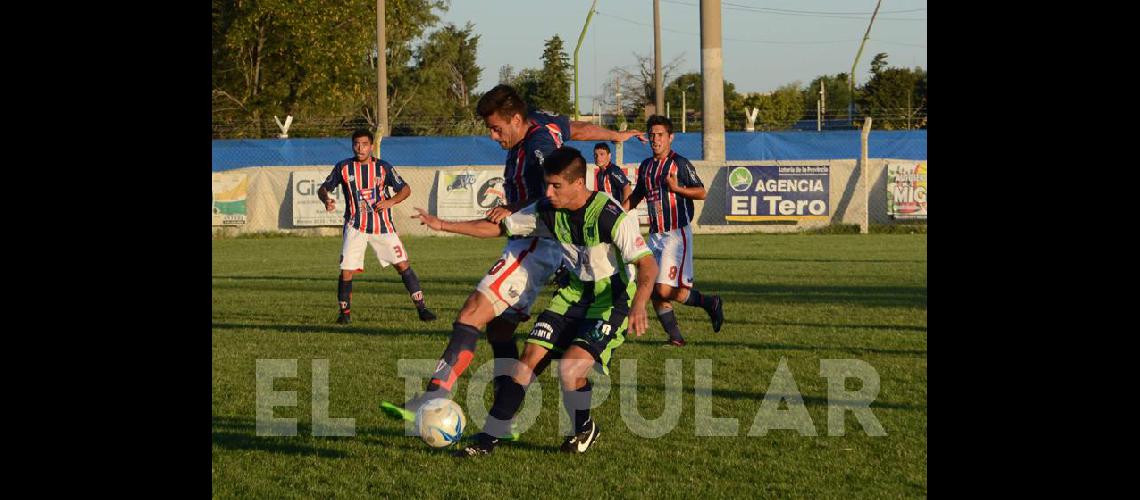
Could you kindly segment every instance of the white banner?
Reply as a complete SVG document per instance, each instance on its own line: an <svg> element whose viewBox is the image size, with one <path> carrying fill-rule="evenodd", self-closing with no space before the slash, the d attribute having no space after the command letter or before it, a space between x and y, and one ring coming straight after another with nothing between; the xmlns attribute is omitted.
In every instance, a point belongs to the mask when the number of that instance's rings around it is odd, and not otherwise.
<svg viewBox="0 0 1140 500"><path fill-rule="evenodd" d="M436 184L436 216L447 221L463 221L483 218L488 210L505 202L504 180L500 172L488 170L465 170L451 172L439 171Z"/></svg>
<svg viewBox="0 0 1140 500"><path fill-rule="evenodd" d="M344 201L339 192L339 185L329 192L329 196L336 200L336 209L331 212L327 211L317 195L318 189L327 176L327 172L315 171L293 171L291 185L292 197L292 221L294 226L342 226L344 222Z"/></svg>

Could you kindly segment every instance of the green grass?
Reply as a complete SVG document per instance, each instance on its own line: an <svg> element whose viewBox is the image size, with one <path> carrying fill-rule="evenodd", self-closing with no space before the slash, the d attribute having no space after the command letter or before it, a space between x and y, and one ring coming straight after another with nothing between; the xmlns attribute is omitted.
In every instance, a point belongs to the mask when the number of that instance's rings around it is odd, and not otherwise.
<svg viewBox="0 0 1140 500"><path fill-rule="evenodd" d="M397 359L437 359L447 342L451 324L464 299L501 250L503 240L407 237L404 241L438 322L419 323L398 275L369 257L354 285L352 326L333 325L340 238L221 239L213 241L212 362L213 495L217 497L259 496L435 497L600 496L639 497L918 497L927 495L927 313L926 234L751 235L696 235L695 282L700 291L723 295L727 321L721 333L713 334L702 310L678 306L678 319L690 345L678 350L658 347L665 335L651 312L648 336L630 339L615 353L611 397L593 412L603 432L594 448L582 456L559 455L558 419L562 419L556 379L544 373L541 414L519 443L501 446L493 456L463 462L403 434L402 425L383 416L376 407L381 399L403 400L404 380L397 376ZM845 414L845 436L828 436L828 386L819 369L822 359L859 359L873 366L880 378L880 391L871 408L888 435L870 437L851 413ZM620 417L621 359L637 359L637 410L645 418L656 418L665 410L666 359L682 360L682 410L677 426L659 439L642 438L632 432ZM802 436L793 430L774 430L764 436L747 436L779 361L786 360L818 435ZM299 419L298 436L268 437L255 435L257 359L297 359L297 377L276 380L275 391L296 391L297 407L276 407L274 417ZM355 437L314 437L311 432L312 359L329 359L330 416L355 418ZM696 360L712 360L712 416L738 419L737 437L697 437L694 414ZM490 347L481 341L472 368L461 378L456 399L467 410L467 391L473 370L491 359ZM544 307L550 293L544 293L534 315ZM482 423L469 421L468 436ZM517 331L520 337L529 331L530 321ZM860 382L851 380L846 388L857 390Z"/></svg>

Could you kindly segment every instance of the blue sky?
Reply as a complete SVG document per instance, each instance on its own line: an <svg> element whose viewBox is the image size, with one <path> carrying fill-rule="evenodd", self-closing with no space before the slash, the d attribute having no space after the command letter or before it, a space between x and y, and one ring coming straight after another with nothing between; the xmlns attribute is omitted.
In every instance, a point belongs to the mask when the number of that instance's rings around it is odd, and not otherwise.
<svg viewBox="0 0 1140 500"><path fill-rule="evenodd" d="M874 7L876 0L722 0L724 75L741 92L767 92L797 80L805 84L818 75L849 72ZM565 41L567 54L571 57L592 0L452 0L450 10L441 16L442 21L462 25L470 20L480 35L478 64L484 69L477 90L484 91L496 84L500 67L508 63L516 69L541 67L542 43L556 33ZM598 94L612 67L635 64L634 52L653 55L652 0L600 0L579 54L581 108L587 114L592 108L592 96ZM927 68L927 0L884 0L856 71L859 84L866 83L870 61L877 52L887 52L889 65ZM662 57L666 63L683 54L681 73L700 70L699 0L660 0L662 31Z"/></svg>

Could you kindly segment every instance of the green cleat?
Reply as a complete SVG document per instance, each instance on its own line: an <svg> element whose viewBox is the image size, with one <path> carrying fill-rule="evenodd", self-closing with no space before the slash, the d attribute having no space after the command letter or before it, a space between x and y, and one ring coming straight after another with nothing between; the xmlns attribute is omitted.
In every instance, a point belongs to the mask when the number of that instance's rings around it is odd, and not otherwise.
<svg viewBox="0 0 1140 500"><path fill-rule="evenodd" d="M415 412L406 409L400 406L391 403L387 401L382 401L379 408L387 415L392 418L400 420L411 421L415 421Z"/></svg>

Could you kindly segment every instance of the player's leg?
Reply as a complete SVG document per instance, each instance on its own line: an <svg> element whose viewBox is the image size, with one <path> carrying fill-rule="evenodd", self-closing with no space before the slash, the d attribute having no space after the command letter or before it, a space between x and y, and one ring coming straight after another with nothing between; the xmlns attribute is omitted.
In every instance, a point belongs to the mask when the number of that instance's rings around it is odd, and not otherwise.
<svg viewBox="0 0 1140 500"><path fill-rule="evenodd" d="M536 369L541 365L548 363L550 350L560 344L564 346L572 337L563 333L572 323L563 316L546 310L537 320L528 338L524 351L511 371L510 376L503 378L496 388L494 401L482 431L474 436L473 443L453 454L459 457L469 457L490 454L500 441L512 435L512 423L525 398L526 389L537 377Z"/></svg>
<svg viewBox="0 0 1140 500"><path fill-rule="evenodd" d="M366 235L346 224L343 231L342 247L340 256L337 297L339 308L339 313L336 322L340 324L350 324L352 284L353 275L357 272L364 272L364 258L367 241Z"/></svg>
<svg viewBox="0 0 1140 500"><path fill-rule="evenodd" d="M615 350L624 343L625 331L628 326L628 303L622 309L614 308L602 314L602 318L581 320L576 327L575 337L565 353L559 366L564 406L573 425L573 433L563 443L561 450L570 453L584 453L596 440L600 432L599 427L591 416L592 385L586 377L592 367L599 366L603 373L609 374L609 363Z"/></svg>
<svg viewBox="0 0 1140 500"><path fill-rule="evenodd" d="M378 236L373 243L373 248L382 265L392 264L396 271L401 277L405 287L409 294L411 299L417 310L417 314L422 321L432 321L437 319L435 314L426 307L422 290L418 277L410 265L406 251L398 235L394 233L387 233Z"/></svg>
<svg viewBox="0 0 1140 500"><path fill-rule="evenodd" d="M679 237L683 239L681 248L684 254L680 260L681 265L677 275L677 285L667 298L671 301L681 303L688 306L701 308L709 315L713 331L719 332L724 320L722 299L717 295L709 294L703 294L693 287L693 271L692 258L694 245L690 225L677 230Z"/></svg>

